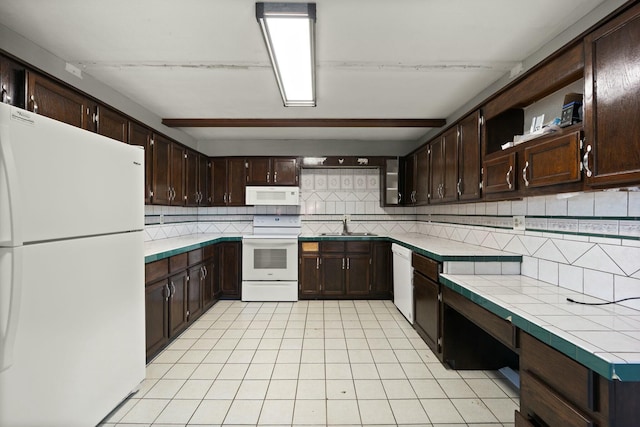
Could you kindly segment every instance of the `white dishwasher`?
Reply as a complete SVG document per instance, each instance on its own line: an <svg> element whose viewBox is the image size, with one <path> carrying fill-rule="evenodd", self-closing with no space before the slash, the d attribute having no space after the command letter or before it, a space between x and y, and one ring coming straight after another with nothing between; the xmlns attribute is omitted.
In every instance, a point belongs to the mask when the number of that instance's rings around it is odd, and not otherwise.
<svg viewBox="0 0 640 427"><path fill-rule="evenodd" d="M414 322L413 280L412 251L400 245L392 243L393 261L393 278L394 304L412 325Z"/></svg>

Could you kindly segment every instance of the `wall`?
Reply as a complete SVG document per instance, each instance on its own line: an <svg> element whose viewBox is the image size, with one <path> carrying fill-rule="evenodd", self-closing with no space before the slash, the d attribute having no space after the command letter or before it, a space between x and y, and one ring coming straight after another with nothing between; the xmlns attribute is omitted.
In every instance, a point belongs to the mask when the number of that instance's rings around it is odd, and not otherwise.
<svg viewBox="0 0 640 427"><path fill-rule="evenodd" d="M180 208L147 206L147 224L157 224L161 213L169 224L147 226L146 231L148 240L194 233L250 233L253 214L301 214L303 223L303 234L319 234L325 232L341 232L343 215L350 215L349 230L366 231L384 235L395 232L414 232L512 252L524 256L520 274L606 300L640 296L640 191L607 191L534 197L511 201L470 203L438 206L384 208L380 206L380 178L378 169L303 169L301 177L301 207ZM526 216L526 231L512 231L513 215ZM640 310L640 300L622 303L627 306Z"/></svg>

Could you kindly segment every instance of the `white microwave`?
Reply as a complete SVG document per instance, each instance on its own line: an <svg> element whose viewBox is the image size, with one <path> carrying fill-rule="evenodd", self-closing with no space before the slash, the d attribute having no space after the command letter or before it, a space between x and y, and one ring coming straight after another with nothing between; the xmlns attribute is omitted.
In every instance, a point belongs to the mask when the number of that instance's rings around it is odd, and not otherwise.
<svg viewBox="0 0 640 427"><path fill-rule="evenodd" d="M274 186L270 187L266 186L246 186L246 205L300 205L299 194L299 187L295 186Z"/></svg>

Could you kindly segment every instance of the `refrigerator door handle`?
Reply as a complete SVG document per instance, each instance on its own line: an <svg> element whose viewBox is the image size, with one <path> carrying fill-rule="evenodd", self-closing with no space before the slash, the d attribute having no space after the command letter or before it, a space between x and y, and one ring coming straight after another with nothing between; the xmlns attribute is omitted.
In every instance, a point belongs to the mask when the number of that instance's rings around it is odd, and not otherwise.
<svg viewBox="0 0 640 427"><path fill-rule="evenodd" d="M0 249L0 345L0 373L13 365L13 350L19 316L19 311L21 300L22 276L22 247L7 249Z"/></svg>
<svg viewBox="0 0 640 427"><path fill-rule="evenodd" d="M13 152L10 143L8 126L0 126L0 173L4 173L4 179L0 178L0 247L4 246L15 247L23 244L20 222L20 207L21 207L17 172Z"/></svg>

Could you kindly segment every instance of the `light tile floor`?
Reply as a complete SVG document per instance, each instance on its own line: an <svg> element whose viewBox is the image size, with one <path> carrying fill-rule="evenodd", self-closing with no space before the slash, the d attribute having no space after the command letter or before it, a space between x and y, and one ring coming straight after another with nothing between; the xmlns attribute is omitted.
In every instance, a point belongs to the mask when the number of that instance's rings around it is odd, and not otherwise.
<svg viewBox="0 0 640 427"><path fill-rule="evenodd" d="M513 426L514 410L518 408L518 392L495 371L453 371L444 367L390 301L300 301L296 303L245 303L237 301L219 301L147 366L147 374L140 391L125 402L106 419L102 427L147 426L421 426Z"/></svg>

